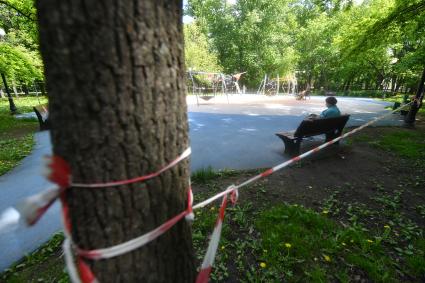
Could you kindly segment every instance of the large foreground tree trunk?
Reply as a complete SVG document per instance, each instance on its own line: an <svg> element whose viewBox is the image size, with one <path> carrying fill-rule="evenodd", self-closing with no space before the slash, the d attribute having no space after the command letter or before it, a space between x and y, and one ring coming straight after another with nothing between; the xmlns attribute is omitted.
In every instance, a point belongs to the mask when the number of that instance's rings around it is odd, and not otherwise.
<svg viewBox="0 0 425 283"><path fill-rule="evenodd" d="M52 140L54 153L66 159L70 164L75 182L90 183L126 179L156 171L182 153L188 145L188 129L186 104L182 25L182 1L134 0L97 0L75 1L37 0L41 47L46 70ZM104 248L127 241L155 228L173 216L185 210L189 176L188 162L184 161L174 168L145 183L103 189L71 188L67 192L71 218L73 239L83 249ZM194 282L195 270L190 226L184 221L180 221L175 227L154 241L137 250L119 257L106 260L88 262L100 282Z"/></svg>

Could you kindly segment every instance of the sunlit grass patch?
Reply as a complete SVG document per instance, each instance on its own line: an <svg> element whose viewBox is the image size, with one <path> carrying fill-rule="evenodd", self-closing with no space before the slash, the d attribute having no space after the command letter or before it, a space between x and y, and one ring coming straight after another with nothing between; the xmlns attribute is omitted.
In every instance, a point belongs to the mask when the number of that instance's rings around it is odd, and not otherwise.
<svg viewBox="0 0 425 283"><path fill-rule="evenodd" d="M4 174L18 164L20 160L29 154L34 144L33 133L38 129L38 121L35 119L18 119L14 116L10 114L9 105L9 101L5 98L1 98L0 101L0 175ZM47 103L47 98L43 97L21 97L13 99L20 113L33 112L33 106Z"/></svg>
<svg viewBox="0 0 425 283"><path fill-rule="evenodd" d="M296 206L280 205L261 213L255 224L260 232L262 249L268 251L261 254L261 260L267 264L270 272L276 275L274 279L296 281L306 277L313 281L324 282L335 279L335 274L342 278L348 278L347 270L350 266L362 270L371 278L376 281L387 281L394 277L395 270L391 263L392 259L386 255L380 242L369 236L358 227L343 228L332 220L311 210Z"/></svg>
<svg viewBox="0 0 425 283"><path fill-rule="evenodd" d="M425 133L417 131L411 131L401 130L396 132L383 135L378 141L374 142L374 145L385 150L397 153L398 154L403 157L410 158L421 158L425 157Z"/></svg>
<svg viewBox="0 0 425 283"><path fill-rule="evenodd" d="M235 170L226 169L222 170L215 170L210 166L209 166L205 168L202 168L192 173L191 180L195 182L195 183L202 184L208 183L210 181L223 177L227 177L238 174Z"/></svg>
<svg viewBox="0 0 425 283"><path fill-rule="evenodd" d="M34 144L34 139L32 133L23 137L17 138L8 139L0 140L0 175L3 175L17 165L20 161L22 159L28 155L31 151Z"/></svg>

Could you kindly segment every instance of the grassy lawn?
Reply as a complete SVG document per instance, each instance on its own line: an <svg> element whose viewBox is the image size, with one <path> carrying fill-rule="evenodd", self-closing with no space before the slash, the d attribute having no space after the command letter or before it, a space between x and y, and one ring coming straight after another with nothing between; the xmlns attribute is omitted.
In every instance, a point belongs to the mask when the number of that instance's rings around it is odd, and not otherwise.
<svg viewBox="0 0 425 283"><path fill-rule="evenodd" d="M3 175L18 164L20 160L29 154L34 144L33 134L38 128L38 124L37 120L29 119L17 119L10 114L8 99L2 97L0 100L0 175ZM13 98L20 114L21 113L32 112L32 107L39 104L47 103L47 99L43 97L38 98L36 97L21 97L17 98Z"/></svg>

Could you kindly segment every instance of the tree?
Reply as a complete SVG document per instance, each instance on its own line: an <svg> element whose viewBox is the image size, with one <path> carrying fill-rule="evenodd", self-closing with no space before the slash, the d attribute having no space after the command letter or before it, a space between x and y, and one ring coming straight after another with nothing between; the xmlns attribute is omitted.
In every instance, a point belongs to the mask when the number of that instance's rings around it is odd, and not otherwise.
<svg viewBox="0 0 425 283"><path fill-rule="evenodd" d="M291 35L294 29L295 19L289 12L289 0L253 0L237 1L234 5L225 0L189 0L188 13L196 17L197 21L201 26L217 52L220 62L225 72L230 73L246 71L245 77L249 86L254 87L260 82L266 72L269 76L284 75L292 70L296 59L296 55L291 45Z"/></svg>
<svg viewBox="0 0 425 283"><path fill-rule="evenodd" d="M200 28L196 22L184 25L185 49L185 59L186 67L190 69L201 71L214 72L218 72L223 68L219 65L217 56L211 49L210 43L208 38L201 32Z"/></svg>
<svg viewBox="0 0 425 283"><path fill-rule="evenodd" d="M185 76L183 52L182 1L131 0L113 1L72 1L38 0L37 4L39 23L41 51L44 60L48 91L52 141L54 154L61 156L69 163L74 181L88 183L126 179L156 171L179 155L188 145L188 128L185 98ZM85 188L70 188L66 194L69 205L73 240L83 249L103 248L129 240L155 228L185 209L189 175L187 162L182 162L176 167L145 183L96 190ZM88 262L100 282L193 282L195 277L194 254L192 246L190 227L185 221L181 221L165 234L143 247L128 254L107 260Z"/></svg>
<svg viewBox="0 0 425 283"><path fill-rule="evenodd" d="M0 72L5 89L8 96L10 109L12 114L16 113L17 109L10 94L7 82L6 77L13 79L20 78L20 80L29 80L32 78L40 78L41 74L40 69L36 67L40 65L36 57L31 55L32 53L19 46L12 46L5 42L0 42Z"/></svg>
<svg viewBox="0 0 425 283"><path fill-rule="evenodd" d="M411 105L410 110L405 119L405 123L409 125L413 125L415 120L415 116L422 104L425 80L425 44L424 40L425 32L422 25L425 23L425 1L421 0L395 0L394 8L388 14L371 25L366 30L363 36L358 41L357 46L364 46L363 49L370 48L371 44L376 44L376 41L381 41L385 40L384 34L395 30L399 32L403 39L402 45L399 55L402 60L398 64L402 67L412 68L418 65L416 78L419 78L419 83L416 91L415 100ZM422 75L419 74L422 70Z"/></svg>

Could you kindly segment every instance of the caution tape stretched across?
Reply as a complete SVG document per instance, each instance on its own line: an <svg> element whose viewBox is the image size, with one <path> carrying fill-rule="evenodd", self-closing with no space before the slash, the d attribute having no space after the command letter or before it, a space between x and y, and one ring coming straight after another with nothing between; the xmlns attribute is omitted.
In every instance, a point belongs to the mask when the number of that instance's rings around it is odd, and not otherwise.
<svg viewBox="0 0 425 283"><path fill-rule="evenodd" d="M105 183L87 184L73 183L69 168L65 161L55 157L52 160L49 166L51 170L48 175L50 180L56 183L59 187L54 188L35 196L28 198L20 208L20 210L29 224L34 224L56 199L61 196L63 211L66 240L64 244L65 258L71 278L74 282L96 282L96 279L88 266L84 262L83 258L94 260L105 259L121 255L137 249L155 239L167 231L185 216L187 220L193 219L193 210L202 208L221 198L222 202L214 229L197 281L199 283L207 282L210 274L221 235L221 231L224 218L228 195L230 195L232 202L236 201L239 189L286 167L331 145L369 126L412 103L409 103L382 116L376 118L367 123L317 147L285 162L279 164L249 179L238 185L231 185L223 191L193 206L192 207L193 197L189 187L188 201L188 205L186 210L173 217L157 228L141 236L127 242L114 246L102 249L92 250L81 250L73 243L70 234L71 229L69 221L67 204L63 192L68 187L100 188L123 185L136 182L141 182L155 177L174 166L190 155L190 148L184 151L181 155L166 166L154 173L132 179ZM74 264L73 252L77 253L78 259L77 259L79 274Z"/></svg>

